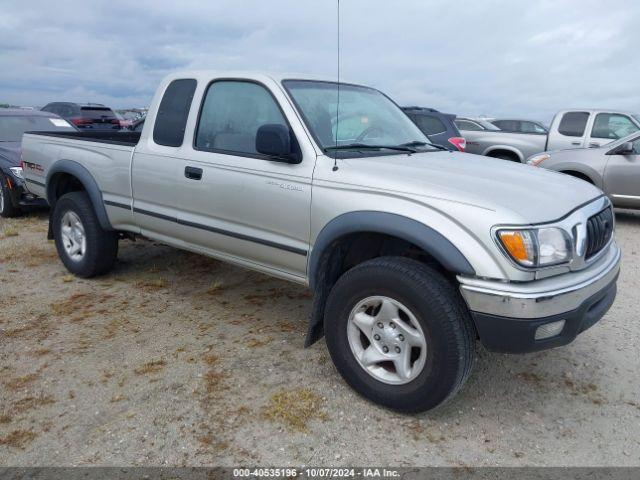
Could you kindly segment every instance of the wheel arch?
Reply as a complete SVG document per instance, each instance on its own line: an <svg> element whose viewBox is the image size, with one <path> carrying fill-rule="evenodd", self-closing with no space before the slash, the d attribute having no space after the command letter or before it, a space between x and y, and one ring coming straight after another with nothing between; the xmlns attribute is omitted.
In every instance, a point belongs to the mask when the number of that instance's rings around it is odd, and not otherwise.
<svg viewBox="0 0 640 480"><path fill-rule="evenodd" d="M523 161L523 156L521 152L516 148L510 146L504 145L495 145L486 149L483 153L484 156L494 157L495 155L500 153L504 153L508 155L513 155L521 164Z"/></svg>
<svg viewBox="0 0 640 480"><path fill-rule="evenodd" d="M111 232L113 228L110 222L105 208L101 191L96 181L90 172L78 162L70 160L63 159L55 162L47 172L46 181L46 189L47 201L51 207L52 211L58 198L62 195L71 191L81 190L86 191L89 197L100 224L103 229Z"/></svg>
<svg viewBox="0 0 640 480"><path fill-rule="evenodd" d="M594 185L598 185L590 175L582 171L578 170L574 168L569 168L561 170L558 172L577 178L579 178L590 183Z"/></svg>
<svg viewBox="0 0 640 480"><path fill-rule="evenodd" d="M431 261L443 270L451 274L475 275L475 270L459 249L440 233L434 229L418 221L397 214L375 211L357 211L343 214L328 222L319 233L310 254L307 268L310 287L314 294L314 298L305 345L310 346L323 336L323 323L326 300L333 286L342 273L360 262L380 255L391 254L407 254L418 255L424 260ZM356 261L349 261L350 257L355 251ZM367 251L368 244L373 243L373 251ZM358 239L364 242L353 247Z"/></svg>
<svg viewBox="0 0 640 480"><path fill-rule="evenodd" d="M357 211L343 214L335 218L326 224L317 236L308 261L308 275L310 287L314 288L316 283L322 257L334 242L350 234L363 233L373 233L382 234L398 238L421 248L435 259L449 271L458 274L475 275L475 271L469 262L455 245L436 230L416 220L396 214L376 211Z"/></svg>

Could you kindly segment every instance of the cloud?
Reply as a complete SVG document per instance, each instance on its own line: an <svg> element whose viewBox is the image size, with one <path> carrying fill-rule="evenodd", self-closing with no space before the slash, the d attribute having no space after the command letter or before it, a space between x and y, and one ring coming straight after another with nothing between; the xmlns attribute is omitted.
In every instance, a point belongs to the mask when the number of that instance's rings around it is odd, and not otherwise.
<svg viewBox="0 0 640 480"><path fill-rule="evenodd" d="M380 88L402 104L424 105L459 114L513 115L548 120L556 110L578 106L617 108L640 111L640 95L634 83L640 71L635 47L640 39L634 21L640 16L639 2L619 0L611 2L555 0L487 0L482 2L341 0L341 77ZM244 1L219 0L215 2L142 0L80 1L4 0L0 17L0 101L28 105L42 105L50 101L95 101L118 107L147 105L160 79L169 72L181 69L250 70L282 71L332 76L337 72L337 1L296 0Z"/></svg>

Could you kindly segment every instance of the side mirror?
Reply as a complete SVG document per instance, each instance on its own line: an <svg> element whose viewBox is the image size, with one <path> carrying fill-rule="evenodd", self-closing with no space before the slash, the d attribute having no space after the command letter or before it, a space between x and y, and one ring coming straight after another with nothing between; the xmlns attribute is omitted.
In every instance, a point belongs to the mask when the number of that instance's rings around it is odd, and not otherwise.
<svg viewBox="0 0 640 480"><path fill-rule="evenodd" d="M606 152L610 155L631 155L635 154L634 148L634 144L631 142L625 142L613 149L608 152Z"/></svg>
<svg viewBox="0 0 640 480"><path fill-rule="evenodd" d="M271 157L275 160L278 160L290 163L299 163L301 159L293 152L291 139L291 135L289 129L286 125L278 124L267 124L259 127L256 136L256 142L255 147L257 152Z"/></svg>

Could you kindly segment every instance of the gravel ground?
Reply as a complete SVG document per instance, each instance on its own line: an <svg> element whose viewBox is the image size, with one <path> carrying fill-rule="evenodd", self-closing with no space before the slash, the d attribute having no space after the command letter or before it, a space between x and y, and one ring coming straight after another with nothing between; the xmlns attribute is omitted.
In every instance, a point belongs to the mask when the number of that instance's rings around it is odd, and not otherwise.
<svg viewBox="0 0 640 480"><path fill-rule="evenodd" d="M53 243L46 241L46 214L0 222L0 465L192 465L393 465L397 466L436 465L471 466L494 465L640 465L640 325L638 317L640 213L619 211L617 236L625 254L617 301L603 321L565 348L519 356L491 354L480 347L470 381L454 400L436 412L409 416L392 413L361 399L346 386L333 367L323 341L306 350L302 348L311 298L304 288L147 241L122 242L117 268L106 277L88 281L69 276L57 259Z"/></svg>

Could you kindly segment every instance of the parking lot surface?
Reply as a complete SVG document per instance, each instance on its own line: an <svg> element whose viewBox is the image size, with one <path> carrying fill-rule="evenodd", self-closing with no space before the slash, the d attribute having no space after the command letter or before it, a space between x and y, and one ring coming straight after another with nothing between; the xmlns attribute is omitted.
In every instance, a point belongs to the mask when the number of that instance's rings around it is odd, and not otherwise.
<svg viewBox="0 0 640 480"><path fill-rule="evenodd" d="M53 243L46 240L47 214L0 221L0 465L263 465L442 465L465 466L496 465L640 465L640 301L640 213L617 211L617 237L624 254L617 301L603 320L568 346L545 352L514 356L489 353L480 347L470 380L454 400L434 412L417 415L399 415L362 400L338 377L322 341L308 349L302 349L311 299L307 289L145 240L121 242L117 268L100 279L82 280L69 275L58 260Z"/></svg>

